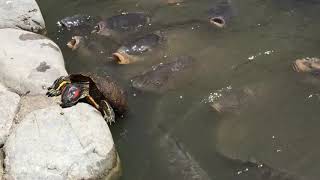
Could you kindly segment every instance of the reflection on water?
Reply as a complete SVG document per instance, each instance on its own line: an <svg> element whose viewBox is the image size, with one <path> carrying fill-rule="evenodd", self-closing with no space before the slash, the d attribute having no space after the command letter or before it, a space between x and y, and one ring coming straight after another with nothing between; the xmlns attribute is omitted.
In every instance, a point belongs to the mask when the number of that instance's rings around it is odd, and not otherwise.
<svg viewBox="0 0 320 180"><path fill-rule="evenodd" d="M319 80L295 73L291 69L291 62L295 59L303 57L319 57L319 40L320 25L318 20L320 13L320 0L252 0L232 1L234 16L224 29L215 28L206 22L210 6L216 2L215 0L187 0L177 5L165 5L163 0L48 0L39 2L48 28L49 36L59 44L63 52L68 72L92 71L102 74L110 74L129 90L130 112L127 118L119 122L111 128L123 165L123 179L238 179L255 180L258 176L252 175L242 176L246 173L247 165L226 160L226 157L246 161L264 163L276 170L282 171L309 179L318 179L320 163L320 148L318 144L319 130ZM175 23L180 25L164 29L167 36L166 53L161 57L130 65L117 65L112 62L111 54L121 45L111 39L94 36L89 38L91 50L87 48L82 51L72 51L65 46L71 38L72 34L58 32L56 22L62 18L76 14L86 14L107 17L124 12L143 12L151 15L154 23L160 27L165 24ZM193 76L191 81L163 94L145 93L133 90L130 86L130 78L144 71L154 64L167 61L172 57L181 55L193 56L200 65L192 70ZM214 111L203 99L230 85L234 89L258 85L261 89L262 95L254 99L254 103L247 105L237 113L222 115ZM199 22L187 24L176 23L197 18ZM178 160L173 169L170 165L170 158ZM102 46L105 51L101 54L93 51ZM283 175L272 179L286 179ZM200 172L200 176L194 175L195 170ZM179 144L184 144L181 149Z"/></svg>

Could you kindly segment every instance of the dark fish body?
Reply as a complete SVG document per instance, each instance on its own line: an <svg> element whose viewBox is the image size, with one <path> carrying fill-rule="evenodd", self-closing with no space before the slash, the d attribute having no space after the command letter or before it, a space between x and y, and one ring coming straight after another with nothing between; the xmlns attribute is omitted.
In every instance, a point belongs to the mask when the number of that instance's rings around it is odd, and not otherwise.
<svg viewBox="0 0 320 180"><path fill-rule="evenodd" d="M170 89L174 89L176 85L187 79L190 79L191 71L195 61L192 57L188 56L183 56L175 58L173 61L166 63L161 63L157 65L152 67L152 69L139 75L135 77L131 80L132 86L134 88L143 91L148 91L152 92L161 93L166 91Z"/></svg>
<svg viewBox="0 0 320 180"><path fill-rule="evenodd" d="M160 139L160 146L163 152L168 163L168 166L169 170L173 175L176 178L187 180L209 180L211 179L206 172L188 151L186 151L182 144L177 140L173 137L167 134Z"/></svg>
<svg viewBox="0 0 320 180"><path fill-rule="evenodd" d="M72 16L66 17L57 22L58 26L62 28L64 28L68 30L77 30L82 31L86 30L86 33L90 33L90 30L94 27L98 20L98 19L99 18L88 15L77 14ZM73 35L75 35L74 33Z"/></svg>
<svg viewBox="0 0 320 180"><path fill-rule="evenodd" d="M160 138L160 146L162 154L166 160L168 164L168 168L171 174L176 178L187 180L208 180L212 179L208 174L201 166L197 160L193 157L191 153L187 151L182 142L170 134L166 134ZM223 156L222 155L222 160L229 164L232 167L237 168L224 177L225 180L306 180L304 178L288 172L283 171L279 169L273 168L266 164L253 161L244 161L237 159L233 159ZM211 169L213 174L218 173L216 169Z"/></svg>
<svg viewBox="0 0 320 180"><path fill-rule="evenodd" d="M96 33L106 36L112 36L116 33L131 33L140 31L145 26L149 25L150 21L150 17L143 13L124 13L126 14L116 15L108 18L99 22L96 27Z"/></svg>
<svg viewBox="0 0 320 180"><path fill-rule="evenodd" d="M228 89L228 88L221 91L215 93L217 97L209 97L209 101L210 105L216 112L221 113L230 113L239 112L241 108L243 108L248 106L255 100L258 95L257 89L253 89L248 87L243 87L245 88L232 89ZM211 95L209 96L213 96L215 95Z"/></svg>
<svg viewBox="0 0 320 180"><path fill-rule="evenodd" d="M150 34L148 34L144 36L134 40L119 48L113 55L115 59L118 64L130 64L134 62L139 61L143 59L143 55L147 54L152 51L159 47L161 43L163 38L159 35L154 33Z"/></svg>
<svg viewBox="0 0 320 180"><path fill-rule="evenodd" d="M152 48L157 46L160 42L161 38L159 35L155 34L149 34L145 36L127 44L125 47L125 50L128 54L132 55L136 55L141 54L148 51L151 51Z"/></svg>

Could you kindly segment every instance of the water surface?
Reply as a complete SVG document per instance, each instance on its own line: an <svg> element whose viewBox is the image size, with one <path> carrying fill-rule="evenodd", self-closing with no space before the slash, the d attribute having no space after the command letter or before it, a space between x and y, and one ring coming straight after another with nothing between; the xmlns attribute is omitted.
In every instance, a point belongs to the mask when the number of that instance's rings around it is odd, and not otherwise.
<svg viewBox="0 0 320 180"><path fill-rule="evenodd" d="M40 0L39 4L46 22L50 38L59 44L63 53L68 73L92 71L102 74L110 74L122 84L128 91L130 103L130 112L127 118L118 122L111 129L123 166L123 180L136 179L140 180L159 179L188 179L175 170L170 169L171 157L168 153L175 151L175 146L160 143L169 134L182 144L184 149L211 179L251 179L238 172L247 167L227 162L220 154L243 160L256 160L270 165L275 168L283 170L311 179L318 179L320 163L319 128L319 104L318 85L302 82L303 77L291 71L291 62L297 58L319 56L320 33L320 2L316 0L251 0L232 1L236 14L231 23L224 29L217 29L205 24L196 24L181 26L168 30L169 42L165 56L170 57L178 55L191 55L196 58L200 66L194 69L192 81L174 90L161 95L136 92L129 87L130 77L148 68L151 63L142 63L137 65L119 66L108 62L109 58L84 57L66 48L65 43L70 36L62 35L57 30L56 22L63 17L81 13L106 17L125 11L143 11L152 14L154 20L161 23L172 23L194 18L204 18L208 9L214 0L190 0L178 6L159 6L160 0ZM246 108L237 114L220 115L212 111L206 102L207 97L218 90L230 86L234 88L264 83L264 98L258 99L255 106ZM105 44L112 48L116 47L112 41L105 40ZM164 59L153 59L154 63L168 60Z"/></svg>

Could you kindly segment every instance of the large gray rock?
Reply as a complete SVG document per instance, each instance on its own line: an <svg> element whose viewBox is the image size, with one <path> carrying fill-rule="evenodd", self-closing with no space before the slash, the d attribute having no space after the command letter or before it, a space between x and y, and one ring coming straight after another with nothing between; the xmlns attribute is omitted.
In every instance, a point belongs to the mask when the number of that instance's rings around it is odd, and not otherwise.
<svg viewBox="0 0 320 180"><path fill-rule="evenodd" d="M19 124L23 119L24 117L33 111L46 108L50 106L55 106L61 103L61 96L52 97L48 97L44 95L38 95L30 96L32 95L28 95L26 96L22 96L20 100L20 105L19 110L15 117L14 122L15 124Z"/></svg>
<svg viewBox="0 0 320 180"><path fill-rule="evenodd" d="M96 179L104 177L110 178L118 173L120 169L120 162L116 152L113 140L107 124L98 111L89 105L84 103L80 103L75 106L63 109L58 106L52 106L47 108L34 111L27 115L17 127L11 133L4 147L5 155L5 177L9 179L21 179L25 180L32 179Z"/></svg>
<svg viewBox="0 0 320 180"><path fill-rule="evenodd" d="M0 28L17 28L34 32L44 32L45 28L45 23L39 8L35 0L0 0Z"/></svg>
<svg viewBox="0 0 320 180"><path fill-rule="evenodd" d="M0 81L6 86L19 94L24 94L29 93L33 95L38 94L45 94L46 88L52 84L57 77L68 74L65 69L63 56L58 46L52 41L41 35L21 30L7 28L5 29L0 29L0 37L1 41L0 48Z"/></svg>
<svg viewBox="0 0 320 180"><path fill-rule="evenodd" d="M19 95L16 94L7 90L4 86L0 84L0 131L0 145L3 145L6 139L9 134L9 131L12 125L15 114L17 112L19 105L20 98Z"/></svg>

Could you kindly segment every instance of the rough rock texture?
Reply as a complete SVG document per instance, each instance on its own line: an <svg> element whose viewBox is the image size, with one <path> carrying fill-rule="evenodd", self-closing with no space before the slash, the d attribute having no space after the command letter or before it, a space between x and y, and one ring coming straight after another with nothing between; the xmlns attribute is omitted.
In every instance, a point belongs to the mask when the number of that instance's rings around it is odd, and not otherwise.
<svg viewBox="0 0 320 180"><path fill-rule="evenodd" d="M19 95L16 94L7 90L4 86L0 84L0 145L3 145L6 139L9 134L9 131L12 125L15 114L17 112L19 104L20 99Z"/></svg>
<svg viewBox="0 0 320 180"><path fill-rule="evenodd" d="M0 0L0 29L3 28L17 28L34 32L44 32L45 28L45 23L39 8L35 0Z"/></svg>
<svg viewBox="0 0 320 180"><path fill-rule="evenodd" d="M15 125L16 124L20 123L25 116L31 112L39 109L43 109L48 107L51 106L55 106L61 102L61 98L60 96L56 97L49 97L42 95L36 95L32 96L28 95L26 96L22 96L20 100L20 106L19 111L16 115L14 121Z"/></svg>
<svg viewBox="0 0 320 180"><path fill-rule="evenodd" d="M44 36L29 32L15 29L5 28L7 29L0 29L0 38L2 43L0 45L0 82L20 95L28 93L32 95L39 94L43 94L46 92L46 88L52 84L57 77L68 74L67 73L64 66L64 62L62 54L58 46L53 42L45 37Z"/></svg>
<svg viewBox="0 0 320 180"><path fill-rule="evenodd" d="M10 135L4 147L5 155L5 177L9 179L81 179L95 179L107 176L108 179L119 172L119 160L115 149L113 140L107 124L106 123L99 112L89 105L84 103L80 103L75 106L63 109L58 106L52 106L47 108L34 111L26 116L17 126Z"/></svg>

